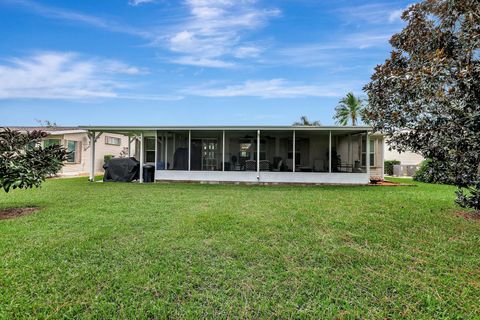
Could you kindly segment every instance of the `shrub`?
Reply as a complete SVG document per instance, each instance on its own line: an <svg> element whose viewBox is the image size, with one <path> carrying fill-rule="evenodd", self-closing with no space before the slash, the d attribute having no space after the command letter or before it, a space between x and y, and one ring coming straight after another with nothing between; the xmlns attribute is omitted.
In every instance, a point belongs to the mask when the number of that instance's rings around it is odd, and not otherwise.
<svg viewBox="0 0 480 320"><path fill-rule="evenodd" d="M46 177L57 173L62 168L64 160L67 160L69 153L64 147L57 145L53 145L43 148L40 142L48 135L46 132L36 130L24 133L6 128L0 130L0 188L7 192L11 189L23 189L39 187Z"/></svg>
<svg viewBox="0 0 480 320"><path fill-rule="evenodd" d="M434 163L431 159L427 159L422 161L414 175L413 180L421 182L430 183L454 184L454 177L442 174L440 171L440 168L435 167Z"/></svg>
<svg viewBox="0 0 480 320"><path fill-rule="evenodd" d="M384 161L384 173L391 176L393 175L393 169L394 165L399 165L401 162L397 160L388 160Z"/></svg>
<svg viewBox="0 0 480 320"><path fill-rule="evenodd" d="M430 183L435 183L434 175L433 171L431 167L431 161L430 159L426 159L421 162L417 170L413 176L413 180L421 182Z"/></svg>

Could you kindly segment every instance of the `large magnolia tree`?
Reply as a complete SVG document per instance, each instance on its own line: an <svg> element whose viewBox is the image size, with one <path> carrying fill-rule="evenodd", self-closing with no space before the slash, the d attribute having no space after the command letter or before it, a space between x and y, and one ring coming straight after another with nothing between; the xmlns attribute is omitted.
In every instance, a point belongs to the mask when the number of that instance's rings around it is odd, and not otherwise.
<svg viewBox="0 0 480 320"><path fill-rule="evenodd" d="M376 130L384 132L391 143L391 147L399 151L412 150L432 160L431 169L439 181L449 178L458 186L457 201L460 205L480 210L480 0L427 0L409 7L403 14L402 19L408 23L400 33L394 35L390 40L393 50L390 57L384 64L377 66L369 84L365 87L369 102L366 111L366 117Z"/></svg>
<svg viewBox="0 0 480 320"><path fill-rule="evenodd" d="M35 187L39 187L46 177L56 173L62 168L63 162L67 159L68 153L63 147L56 145L49 146L44 148L41 144L41 140L47 136L47 133L40 131L33 131L25 133L7 129L0 129L0 189L4 189L7 193L10 189L21 188L25 189Z"/></svg>

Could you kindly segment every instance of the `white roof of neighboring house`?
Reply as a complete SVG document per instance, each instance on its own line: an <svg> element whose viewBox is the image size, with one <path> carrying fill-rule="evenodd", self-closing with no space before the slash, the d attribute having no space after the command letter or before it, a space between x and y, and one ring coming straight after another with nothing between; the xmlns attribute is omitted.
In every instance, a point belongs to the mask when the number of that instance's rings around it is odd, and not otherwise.
<svg viewBox="0 0 480 320"><path fill-rule="evenodd" d="M37 130L41 130L48 133L52 135L61 135L70 134L81 133L85 133L88 131L87 130L77 127L59 127L61 126L53 127L47 127L39 126L35 127L21 126L8 126L10 127L5 127L14 130L15 130L23 132Z"/></svg>

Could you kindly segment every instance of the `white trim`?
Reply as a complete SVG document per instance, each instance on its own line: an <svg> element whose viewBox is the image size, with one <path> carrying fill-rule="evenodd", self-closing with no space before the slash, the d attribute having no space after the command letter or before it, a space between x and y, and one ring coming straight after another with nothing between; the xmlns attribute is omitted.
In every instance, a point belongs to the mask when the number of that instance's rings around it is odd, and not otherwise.
<svg viewBox="0 0 480 320"><path fill-rule="evenodd" d="M132 143L131 138L131 136L129 135L127 136L128 140L128 156L130 159L131 155L131 141Z"/></svg>
<svg viewBox="0 0 480 320"><path fill-rule="evenodd" d="M329 134L329 173L332 173L332 133L330 129Z"/></svg>
<svg viewBox="0 0 480 320"><path fill-rule="evenodd" d="M359 132L367 130L368 131L372 131L372 127L364 126L80 126L79 129L109 132L116 131L121 131L128 132L135 131L166 130L173 131L171 130L185 131L189 130L206 131L219 131L223 130L230 131L240 131L244 130L249 131L257 130L266 131L272 130L273 131L288 131L292 130L305 131L326 131L330 130L335 131L352 131Z"/></svg>
<svg viewBox="0 0 480 320"><path fill-rule="evenodd" d="M139 182L142 183L143 183L143 174L144 156L145 151L144 148L144 135L143 130L140 134L140 163Z"/></svg>
<svg viewBox="0 0 480 320"><path fill-rule="evenodd" d="M168 170L168 132L165 132L165 158L164 169L167 170Z"/></svg>
<svg viewBox="0 0 480 320"><path fill-rule="evenodd" d="M187 131L189 132L188 141L188 171L191 171L191 130Z"/></svg>
<svg viewBox="0 0 480 320"><path fill-rule="evenodd" d="M257 175L259 174L260 170L260 138L260 130L257 130L257 160L256 158L257 164Z"/></svg>
<svg viewBox="0 0 480 320"><path fill-rule="evenodd" d="M366 171L368 176L370 177L370 137L368 131L366 134Z"/></svg>
<svg viewBox="0 0 480 320"><path fill-rule="evenodd" d="M297 131L293 130L293 135L292 158L292 171L295 172L296 170L296 132Z"/></svg>
<svg viewBox="0 0 480 320"><path fill-rule="evenodd" d="M160 181L190 181L213 182L226 182L265 183L284 183L329 184L352 184L363 185L368 183L370 177L365 173L331 173L303 172L266 172L262 171L258 173L254 171L201 171L167 170L156 170L156 179Z"/></svg>
<svg viewBox="0 0 480 320"><path fill-rule="evenodd" d="M223 130L222 133L222 171L225 171L225 130Z"/></svg>
<svg viewBox="0 0 480 320"><path fill-rule="evenodd" d="M95 135L95 131L92 131L90 134L90 153L91 163L89 180L92 182L96 181L95 180L95 141L96 143Z"/></svg>
<svg viewBox="0 0 480 320"><path fill-rule="evenodd" d="M157 170L158 154L158 131L155 131L155 153L154 166L155 170Z"/></svg>

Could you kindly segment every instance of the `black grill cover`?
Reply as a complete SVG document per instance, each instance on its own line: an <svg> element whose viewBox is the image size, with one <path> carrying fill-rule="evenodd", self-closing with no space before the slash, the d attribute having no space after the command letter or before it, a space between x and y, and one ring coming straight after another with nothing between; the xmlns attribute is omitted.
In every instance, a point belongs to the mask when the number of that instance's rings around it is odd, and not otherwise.
<svg viewBox="0 0 480 320"><path fill-rule="evenodd" d="M136 159L132 157L133 158L114 158L108 161L108 163L104 166L105 172L103 181L108 182L130 182L134 180L139 178L139 171L140 163Z"/></svg>

